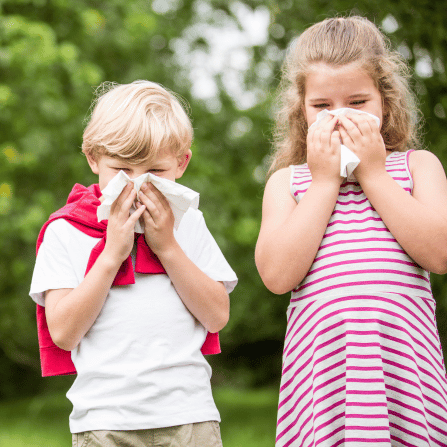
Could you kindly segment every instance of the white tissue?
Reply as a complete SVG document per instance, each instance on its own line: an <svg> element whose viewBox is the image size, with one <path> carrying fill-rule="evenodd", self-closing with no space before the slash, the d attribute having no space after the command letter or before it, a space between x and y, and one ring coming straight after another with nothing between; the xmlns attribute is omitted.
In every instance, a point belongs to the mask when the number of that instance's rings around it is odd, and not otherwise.
<svg viewBox="0 0 447 447"><path fill-rule="evenodd" d="M360 162L360 159L348 148L342 144L340 154L341 154L340 163L340 176L346 178L351 181L356 180L353 172ZM309 127L311 128L316 125L317 125L329 114L336 116L339 115L345 115L349 113L364 114L368 115L374 119L378 126L380 126L380 119L376 116L366 112L355 109L347 108L339 108L341 109L329 110L325 109L317 114L316 121Z"/></svg>
<svg viewBox="0 0 447 447"><path fill-rule="evenodd" d="M130 179L124 171L120 171L108 184L102 191L103 200L97 211L98 222L109 218L112 205L129 181L133 183L135 189L138 193L143 183L148 182L152 183L167 199L174 215L174 228L177 229L184 214L189 208L198 209L199 201L199 193L188 188L173 181L156 176L150 173L144 174L134 179ZM139 233L143 233L144 229L139 221L135 224L135 232Z"/></svg>

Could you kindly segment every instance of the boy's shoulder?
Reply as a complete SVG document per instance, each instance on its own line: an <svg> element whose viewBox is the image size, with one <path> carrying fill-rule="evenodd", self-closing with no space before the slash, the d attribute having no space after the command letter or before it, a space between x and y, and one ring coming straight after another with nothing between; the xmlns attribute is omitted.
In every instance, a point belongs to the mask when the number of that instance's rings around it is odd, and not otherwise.
<svg viewBox="0 0 447 447"><path fill-rule="evenodd" d="M178 231L188 231L186 232L194 231L201 222L205 222L202 211L189 207L183 216L179 226Z"/></svg>

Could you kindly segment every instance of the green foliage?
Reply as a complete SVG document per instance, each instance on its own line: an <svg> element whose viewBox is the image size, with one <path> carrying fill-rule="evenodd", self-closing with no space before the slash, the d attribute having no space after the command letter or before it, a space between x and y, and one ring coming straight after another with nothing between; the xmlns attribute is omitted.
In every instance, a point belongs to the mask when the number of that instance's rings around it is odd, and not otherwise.
<svg viewBox="0 0 447 447"><path fill-rule="evenodd" d="M272 100L279 76L279 68L288 43L309 25L328 16L350 12L353 4L347 0L281 0L243 0L239 1L197 0L172 1L124 0L1 0L0 5L0 265L0 350L3 360L0 365L0 398L19 391L7 384L13 363L20 368L16 383L33 382L35 390L54 382L40 380L33 304L27 296L35 257L35 242L39 229L51 212L63 205L74 182L88 184L96 181L80 152L83 130L95 89L103 80L125 83L138 79L149 79L162 84L185 97L190 104L195 134L192 162L181 182L201 193L201 207L209 227L240 279L239 285L231 296L231 319L221 336L224 354L212 360L219 370L229 369L222 377L227 381L255 384L278 379L288 297L275 297L265 289L257 273L254 262L254 249L260 222L265 170L270 147L272 120ZM447 19L442 2L372 1L358 0L353 12L365 15L377 24L391 24L389 36L395 46L407 54L410 65L417 68L414 83L425 119L425 144L447 165L447 150L444 144L447 89L445 66L447 47ZM235 50L227 59L206 59L214 46L225 40L224 29L242 30L244 25L239 16L248 12L252 14L270 14L267 36L255 31L245 43L243 54ZM438 301L441 337L446 337L447 287L444 277L433 277L434 291ZM201 68L211 71L216 92L211 96L205 96L206 85ZM240 70L224 71L239 64ZM242 84L243 92L232 88Z"/></svg>
<svg viewBox="0 0 447 447"><path fill-rule="evenodd" d="M67 398L61 393L57 394L53 393L15 401L6 401L0 404L0 447L58 447L70 445L70 435L68 427L68 419L71 409L71 405ZM274 443L276 419L276 411L278 398L276 389L265 389L253 391L241 389L219 388L214 391L215 401L221 415L221 433L224 447L271 447Z"/></svg>

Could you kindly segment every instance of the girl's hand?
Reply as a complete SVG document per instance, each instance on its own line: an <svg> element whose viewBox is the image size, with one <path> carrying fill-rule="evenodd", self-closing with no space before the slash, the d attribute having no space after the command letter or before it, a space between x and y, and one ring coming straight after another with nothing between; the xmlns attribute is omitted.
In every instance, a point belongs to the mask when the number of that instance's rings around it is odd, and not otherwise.
<svg viewBox="0 0 447 447"><path fill-rule="evenodd" d="M359 182L366 176L376 177L377 173L382 173L385 171L386 151L385 145L379 128L373 118L367 115L361 114L349 114L345 116L339 116L341 125L339 129L342 143L358 156L360 163L354 171L354 173Z"/></svg>
<svg viewBox="0 0 447 447"><path fill-rule="evenodd" d="M145 210L145 206L140 206L135 212L130 215L130 210L136 197L136 193L132 183L129 182L112 205L107 227L107 237L104 252L111 256L109 257L120 264L130 255L134 242L134 226Z"/></svg>
<svg viewBox="0 0 447 447"><path fill-rule="evenodd" d="M329 114L320 124L309 129L307 140L307 162L312 175L313 181L333 181L341 184L343 179L340 175L340 135L336 127L338 122L338 118Z"/></svg>
<svg viewBox="0 0 447 447"><path fill-rule="evenodd" d="M167 200L159 190L151 183L144 183L141 188L139 195L139 199L145 207L142 217L144 222L144 231L146 242L156 255L172 246L175 242L173 231L174 225L174 216Z"/></svg>

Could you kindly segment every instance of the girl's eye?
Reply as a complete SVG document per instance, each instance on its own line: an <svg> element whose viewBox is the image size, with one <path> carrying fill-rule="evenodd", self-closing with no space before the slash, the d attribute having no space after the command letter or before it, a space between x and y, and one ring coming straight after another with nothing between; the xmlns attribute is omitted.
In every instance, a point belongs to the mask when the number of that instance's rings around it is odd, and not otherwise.
<svg viewBox="0 0 447 447"><path fill-rule="evenodd" d="M366 100L358 100L357 101L353 101L352 100L351 105L360 105L366 103Z"/></svg>
<svg viewBox="0 0 447 447"><path fill-rule="evenodd" d="M316 104L312 107L319 108L325 108L329 107L329 105L325 103L321 104Z"/></svg>

